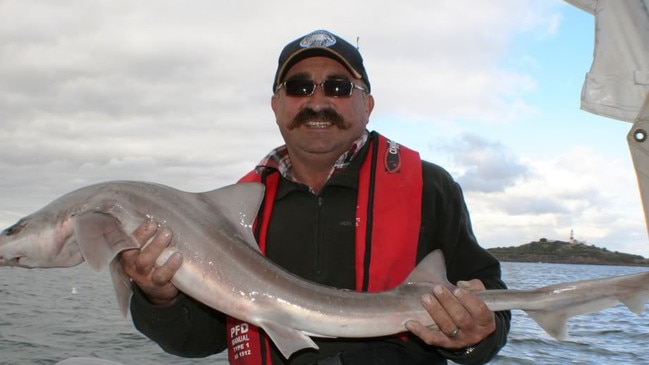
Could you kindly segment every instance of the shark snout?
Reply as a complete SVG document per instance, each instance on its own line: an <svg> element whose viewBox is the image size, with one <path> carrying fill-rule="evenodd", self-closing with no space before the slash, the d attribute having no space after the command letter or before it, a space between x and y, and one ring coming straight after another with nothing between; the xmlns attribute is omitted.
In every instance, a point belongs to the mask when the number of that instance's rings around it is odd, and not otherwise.
<svg viewBox="0 0 649 365"><path fill-rule="evenodd" d="M21 256L15 256L11 257L0 254L0 266L20 266L20 262Z"/></svg>

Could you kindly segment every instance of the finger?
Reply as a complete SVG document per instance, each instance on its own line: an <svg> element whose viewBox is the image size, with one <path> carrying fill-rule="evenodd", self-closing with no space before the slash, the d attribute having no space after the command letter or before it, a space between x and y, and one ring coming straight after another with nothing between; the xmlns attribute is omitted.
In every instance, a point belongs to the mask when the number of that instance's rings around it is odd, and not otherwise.
<svg viewBox="0 0 649 365"><path fill-rule="evenodd" d="M493 314L484 303L484 302L471 292L461 288L457 288L453 293L465 311L470 316L469 320L476 325L481 326L489 325L490 323L494 321ZM461 326L465 323L458 322Z"/></svg>
<svg viewBox="0 0 649 365"><path fill-rule="evenodd" d="M420 322L413 321L406 323L406 328L428 344L450 349L462 348L479 342L495 330L495 320L493 314L477 296L466 289L456 288L451 291L442 285L433 287L433 293L422 296L422 304L438 328L436 330L423 326Z"/></svg>
<svg viewBox="0 0 649 365"><path fill-rule="evenodd" d="M473 280L467 281L458 281L457 284L458 287L471 291L479 291L486 290L486 288L480 279L474 279Z"/></svg>
<svg viewBox="0 0 649 365"><path fill-rule="evenodd" d="M439 304L440 308L431 307L429 311L426 303L432 303L430 296L422 298L424 306L431 314L431 310L436 310L438 311L437 315L433 317L435 321L438 325L442 332L448 335L453 334L457 328L461 328L471 321L470 315L456 296L450 290L443 286L439 285L434 287L433 294L436 300ZM456 288L454 292L459 291Z"/></svg>
<svg viewBox="0 0 649 365"><path fill-rule="evenodd" d="M421 303L431 317L437 328L427 327L416 321L410 321L406 324L406 328L421 339L427 344L441 347L451 349L461 348L469 345L468 340L463 331L457 323L452 314L454 311L462 313L462 306L452 292L440 285L433 288L433 293L423 295L421 299Z"/></svg>
<svg viewBox="0 0 649 365"><path fill-rule="evenodd" d="M133 235L140 245L140 247L144 246L155 234L157 230L158 226L156 222L150 220L141 224L133 233Z"/></svg>
<svg viewBox="0 0 649 365"><path fill-rule="evenodd" d="M177 252L170 256L166 262L161 266L154 270L151 278L154 284L159 285L165 285L169 283L176 272L180 268L182 264L183 258L181 253Z"/></svg>
<svg viewBox="0 0 649 365"><path fill-rule="evenodd" d="M143 223L133 232L133 236L141 247L152 238L157 230L157 224L150 220ZM124 267L134 267L137 259L139 255L139 249L129 249L123 251L119 253L118 258Z"/></svg>
<svg viewBox="0 0 649 365"><path fill-rule="evenodd" d="M437 328L433 329L412 324L413 328L407 328L424 340L428 344L444 345L444 347L450 346L451 342L450 335L453 335L459 327L450 313L448 308L461 306L448 289L440 285L433 287L433 294L426 294L422 296L421 301L422 305L431 317Z"/></svg>
<svg viewBox="0 0 649 365"><path fill-rule="evenodd" d="M447 337L439 328L431 329L425 326L421 323L417 321L408 321L405 325L406 329L421 339L429 345L439 345L447 342Z"/></svg>
<svg viewBox="0 0 649 365"><path fill-rule="evenodd" d="M172 232L168 229L164 228L157 232L157 233L151 241L143 248L137 258L136 265L136 270L142 274L150 272L155 267L155 262L165 248L168 247L172 239Z"/></svg>
<svg viewBox="0 0 649 365"><path fill-rule="evenodd" d="M449 349L459 349L468 346L469 344L461 338L462 331L456 328L457 332L456 337L451 338L438 328L432 329L424 325L417 321L409 321L404 325L409 331L426 343L426 344Z"/></svg>

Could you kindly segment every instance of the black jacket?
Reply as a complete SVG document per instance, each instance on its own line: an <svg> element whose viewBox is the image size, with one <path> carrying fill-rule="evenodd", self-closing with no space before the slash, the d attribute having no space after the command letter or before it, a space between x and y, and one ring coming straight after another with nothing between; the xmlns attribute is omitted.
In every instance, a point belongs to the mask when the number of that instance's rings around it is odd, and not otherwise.
<svg viewBox="0 0 649 365"><path fill-rule="evenodd" d="M308 280L335 287L353 289L355 284L354 257L356 198L360 165L367 154L369 141L347 168L331 177L317 196L311 193L307 187L281 178L269 227L266 248L267 257L286 269ZM422 218L417 261L436 249L442 249L445 256L449 281L454 283L460 280L481 279L488 289L506 288L500 277L500 263L478 244L472 231L468 212L460 188L443 168L427 162L422 162L423 179ZM227 340L224 315L183 295L170 307L158 307L151 305L136 287L131 304L132 318L137 329L159 344L167 352L186 357L204 357L227 349ZM484 363L490 360L506 342L510 319L510 312L497 312L496 316L497 330L467 355L450 352L425 345L413 336L405 342L388 338L361 340L329 339L314 339L320 348L319 352L307 350L294 355L288 363L273 348L273 364L309 364L319 359L342 352L346 352L346 362L356 364L376 364L379 359L393 364L446 364L446 357L458 363Z"/></svg>

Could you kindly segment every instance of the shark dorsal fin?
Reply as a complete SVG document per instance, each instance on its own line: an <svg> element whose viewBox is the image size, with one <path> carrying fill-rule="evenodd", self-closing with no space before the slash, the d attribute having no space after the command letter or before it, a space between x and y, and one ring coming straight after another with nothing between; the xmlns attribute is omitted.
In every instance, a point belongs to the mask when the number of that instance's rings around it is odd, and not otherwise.
<svg viewBox="0 0 649 365"><path fill-rule="evenodd" d="M259 250L258 246L253 234L252 228L264 195L265 188L263 184L252 182L250 183L240 183L227 186L207 192L199 193L200 198L207 202L219 210L228 221L235 223L238 232L255 250Z"/></svg>
<svg viewBox="0 0 649 365"><path fill-rule="evenodd" d="M452 286L448 281L446 274L446 266L443 252L438 249L427 255L415 268L405 280L403 284L412 283L431 283L442 284L448 286Z"/></svg>

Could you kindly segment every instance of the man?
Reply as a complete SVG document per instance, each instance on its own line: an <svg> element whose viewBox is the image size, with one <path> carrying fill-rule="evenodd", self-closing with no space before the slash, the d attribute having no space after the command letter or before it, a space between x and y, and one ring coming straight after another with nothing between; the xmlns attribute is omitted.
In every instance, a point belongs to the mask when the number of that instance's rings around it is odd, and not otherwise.
<svg viewBox="0 0 649 365"><path fill-rule="evenodd" d="M435 249L443 249L449 280L460 287L452 292L440 285L422 299L422 304L439 328L427 328L415 321L408 322L403 334L375 339L314 339L320 350L304 350L285 360L261 330L206 307L181 294L169 281L182 262L181 254L175 254L164 266L156 268L153 263L161 250L171 242L171 232L157 229L154 223L143 224L134 234L141 243L152 241L145 249L124 252L120 257L125 270L132 278L135 287L131 310L135 326L170 353L190 357L207 356L227 349L232 364L445 364L447 358L459 363L483 363L489 361L506 342L510 317L509 312L492 313L471 291L504 287L498 262L476 243L460 188L443 168L420 160L417 153L366 129L374 104L368 76L358 49L328 31L315 31L288 44L280 54L271 103L279 129L286 143L273 151L241 181L260 181L266 185L266 194L256 222L255 233L262 251L267 257L297 276L325 285L363 291L387 290L398 285L420 260ZM244 337L234 335L243 329L248 334Z"/></svg>

